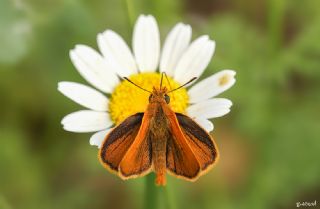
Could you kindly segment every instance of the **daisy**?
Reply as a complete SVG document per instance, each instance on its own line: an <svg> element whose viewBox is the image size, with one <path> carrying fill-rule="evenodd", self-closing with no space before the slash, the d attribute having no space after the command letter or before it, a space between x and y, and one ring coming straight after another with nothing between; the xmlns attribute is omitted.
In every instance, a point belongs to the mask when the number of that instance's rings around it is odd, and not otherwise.
<svg viewBox="0 0 320 209"><path fill-rule="evenodd" d="M70 52L70 59L82 77L96 89L83 84L63 81L58 83L58 90L70 99L88 109L74 112L64 117L61 122L65 130L73 132L95 132L90 139L90 144L100 147L105 137L112 128L129 116L139 112L144 112L148 102L148 94L133 86L127 81L121 78L127 77L136 84L146 89L152 89L153 85L158 87L162 71L168 75L168 81L163 83L169 88L173 89L185 83L194 77L200 77L212 58L215 48L215 42L206 35L201 36L191 42L191 26L181 23L176 24L166 37L161 52L160 47L160 36L158 26L154 17L150 15L140 15L134 26L132 45L132 52L120 35L111 30L107 30L97 36L99 52L90 47L83 45L77 45ZM223 70L208 77L188 88L181 88L173 93L170 104L173 111L186 114L192 118L201 126L209 132L213 130L213 124L209 119L220 117L228 113L232 104L230 100L223 98L214 98L229 88L235 83L235 70Z"/></svg>

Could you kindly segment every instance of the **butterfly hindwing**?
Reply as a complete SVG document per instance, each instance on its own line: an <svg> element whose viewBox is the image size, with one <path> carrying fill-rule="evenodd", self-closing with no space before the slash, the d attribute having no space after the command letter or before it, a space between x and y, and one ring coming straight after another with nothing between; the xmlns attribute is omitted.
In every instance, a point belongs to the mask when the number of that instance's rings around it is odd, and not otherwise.
<svg viewBox="0 0 320 209"><path fill-rule="evenodd" d="M131 116L126 119L120 124L113 129L106 137L100 149L99 154L99 158L101 162L105 167L117 172L118 172L119 166L121 161L136 137L139 131L142 121L143 113L138 113Z"/></svg>
<svg viewBox="0 0 320 209"><path fill-rule="evenodd" d="M178 113L176 113L177 119L184 136L200 164L201 168L202 171L206 170L208 167L216 162L218 158L218 151L216 146L212 138L207 132L188 116Z"/></svg>

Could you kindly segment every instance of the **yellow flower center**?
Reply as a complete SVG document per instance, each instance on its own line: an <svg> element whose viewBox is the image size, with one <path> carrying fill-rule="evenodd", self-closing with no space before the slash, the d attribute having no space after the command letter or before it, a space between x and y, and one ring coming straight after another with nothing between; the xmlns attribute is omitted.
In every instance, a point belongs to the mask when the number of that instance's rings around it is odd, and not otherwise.
<svg viewBox="0 0 320 209"><path fill-rule="evenodd" d="M118 124L124 120L125 118L138 112L144 112L146 109L149 102L148 99L150 93L142 90L125 80L118 84L115 88L111 96L109 104L109 111L112 119L115 124ZM141 74L136 74L129 77L131 81L145 89L152 91L152 87L159 87L160 84L161 74L157 73L139 73ZM184 113L188 105L188 101L189 99L186 88L182 88L169 94L170 98L170 102L169 104L174 112ZM173 78L168 77L169 83L164 76L162 86L166 86L168 90L176 88L181 85L172 79Z"/></svg>

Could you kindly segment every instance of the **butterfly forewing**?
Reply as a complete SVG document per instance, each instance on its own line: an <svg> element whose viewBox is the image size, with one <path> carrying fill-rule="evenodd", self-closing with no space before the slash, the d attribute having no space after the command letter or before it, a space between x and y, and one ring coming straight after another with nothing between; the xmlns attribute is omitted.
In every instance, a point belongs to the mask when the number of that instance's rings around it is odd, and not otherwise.
<svg viewBox="0 0 320 209"><path fill-rule="evenodd" d="M149 132L149 123L146 122L148 116L144 116L138 133L136 136L134 141L121 161L119 167L119 171L122 178L126 179L144 175L150 172L152 163L152 147L151 140Z"/></svg>
<svg viewBox="0 0 320 209"><path fill-rule="evenodd" d="M100 149L99 156L101 163L106 167L112 169L110 170L118 171L120 162L123 158L127 152L129 148L135 139L139 131L142 121L143 113L137 113L137 114L130 116L119 125L114 128L106 137Z"/></svg>
<svg viewBox="0 0 320 209"><path fill-rule="evenodd" d="M208 167L216 162L218 158L218 153L217 148L211 136L201 127L189 117L185 115L178 113L176 113L177 119L184 136L193 152L197 159L200 164L201 168L202 171L206 170Z"/></svg>
<svg viewBox="0 0 320 209"><path fill-rule="evenodd" d="M169 131L167 143L166 158L167 163L167 168L170 172L169 173L179 176L188 180L195 180L199 173L201 169L198 161L196 157L187 142L179 126L176 116L173 114L168 117L171 126Z"/></svg>

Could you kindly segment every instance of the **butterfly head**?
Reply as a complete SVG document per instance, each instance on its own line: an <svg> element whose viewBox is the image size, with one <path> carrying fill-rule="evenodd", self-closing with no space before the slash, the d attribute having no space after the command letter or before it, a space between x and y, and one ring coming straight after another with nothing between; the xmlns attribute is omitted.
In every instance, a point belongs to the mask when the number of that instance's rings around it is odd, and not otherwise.
<svg viewBox="0 0 320 209"><path fill-rule="evenodd" d="M167 93L168 91L166 87L161 87L163 88L158 89L155 87L153 87L153 90L149 97L149 103L160 102L164 102L168 104L170 103L170 98L168 94Z"/></svg>

